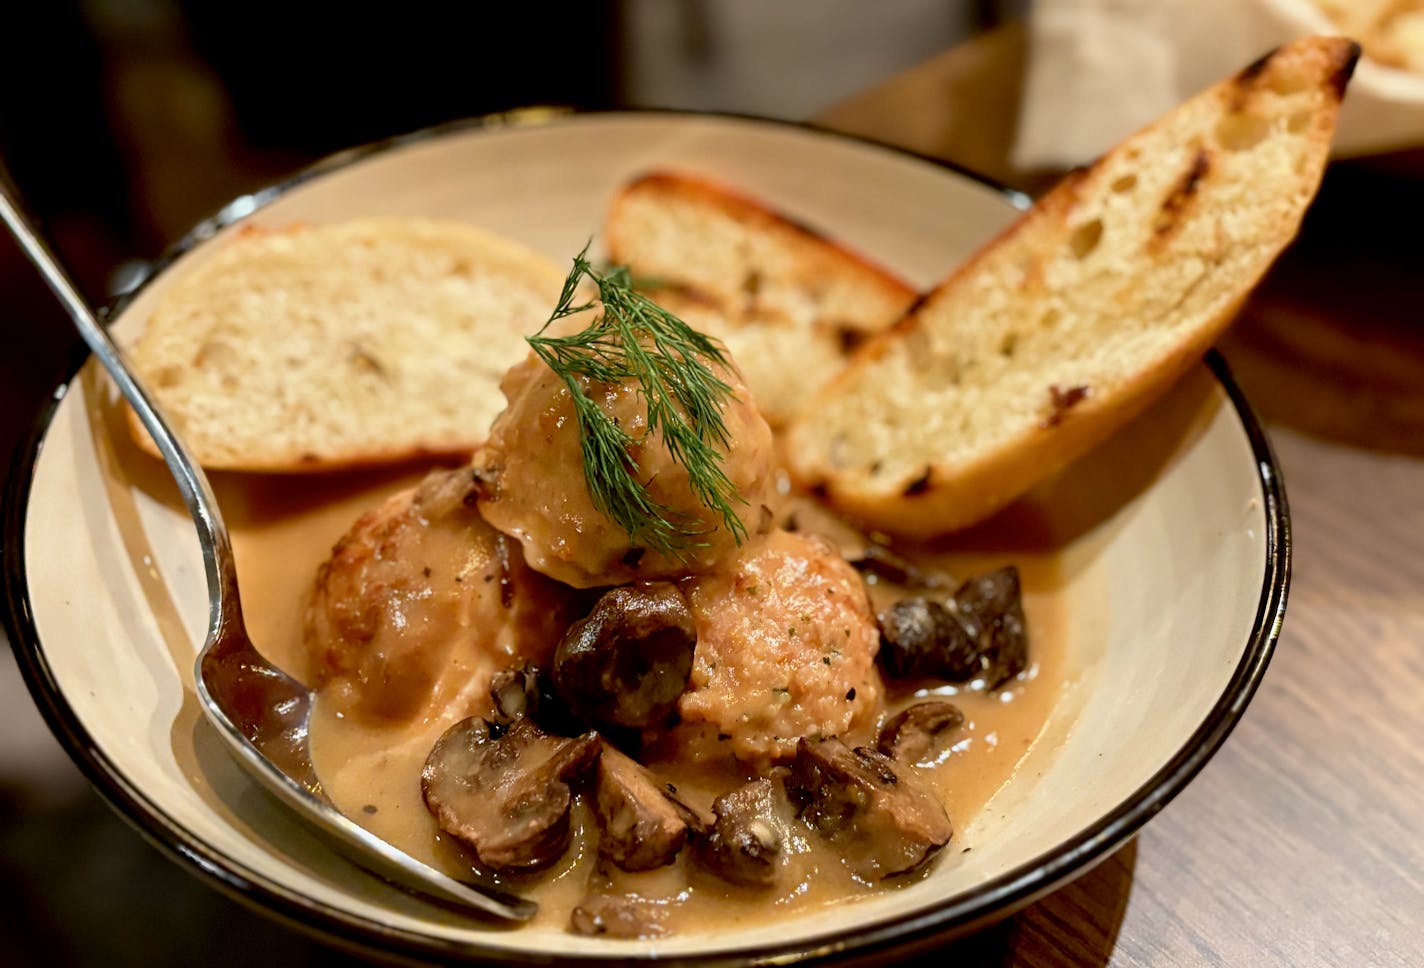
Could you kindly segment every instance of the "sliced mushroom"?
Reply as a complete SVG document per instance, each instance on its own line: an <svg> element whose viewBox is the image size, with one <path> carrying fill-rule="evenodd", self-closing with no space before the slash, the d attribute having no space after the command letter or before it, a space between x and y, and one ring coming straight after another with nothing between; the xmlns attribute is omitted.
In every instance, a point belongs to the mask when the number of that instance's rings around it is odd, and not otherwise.
<svg viewBox="0 0 1424 968"><path fill-rule="evenodd" d="M631 939L658 937L664 934L665 930L648 904L631 897L608 894L588 894L572 909L569 928L576 934Z"/></svg>
<svg viewBox="0 0 1424 968"><path fill-rule="evenodd" d="M950 583L946 576L938 572L921 568L889 548L875 543L868 543L857 558L848 559L853 567L867 577L905 587L927 589L949 587Z"/></svg>
<svg viewBox="0 0 1424 968"><path fill-rule="evenodd" d="M687 825L690 837L704 837L711 832L715 824L715 815L708 810L684 799L675 793L672 785L665 785L665 794L683 822Z"/></svg>
<svg viewBox="0 0 1424 968"><path fill-rule="evenodd" d="M473 717L455 724L441 736L427 759L421 777L423 799L443 831L475 852L482 864L501 871L533 870L555 861L567 847L570 839L571 784L586 775L599 756L601 741L594 732L571 740L545 734L525 717L504 728Z"/></svg>
<svg viewBox="0 0 1424 968"><path fill-rule="evenodd" d="M697 630L680 590L669 582L650 582L616 588L603 595L586 618L571 625L556 650L552 679L559 697L577 714L595 723L635 728L658 726L670 718L690 676Z"/></svg>
<svg viewBox="0 0 1424 968"><path fill-rule="evenodd" d="M570 930L579 934L626 938L647 938L660 936L668 932L665 923L669 907L668 899L678 897L685 888L684 873L679 867L665 867L646 872L628 873L610 863L606 857L600 856L594 863L583 897L570 914Z"/></svg>
<svg viewBox="0 0 1424 968"><path fill-rule="evenodd" d="M953 831L948 815L934 792L908 766L899 766L878 751L863 746L853 750L837 739L808 740L800 739L787 782L787 791L803 819L837 849L850 871L872 882L914 870L949 841Z"/></svg>
<svg viewBox="0 0 1424 968"><path fill-rule="evenodd" d="M917 764L932 761L942 753L947 742L964 722L964 715L958 707L944 700L927 700L908 707L887 721L878 734L877 748L880 753L904 763Z"/></svg>
<svg viewBox="0 0 1424 968"><path fill-rule="evenodd" d="M552 676L546 668L527 662L499 671L491 678L490 693L494 708L491 718L494 723L505 725L513 722L522 716L530 719L542 730L555 736L570 737L580 735L588 730L589 724L576 716L558 696L553 689Z"/></svg>
<svg viewBox="0 0 1424 968"><path fill-rule="evenodd" d="M936 600L920 597L900 600L878 617L882 640L877 660L886 676L893 679L918 678L936 678L951 682L964 682L973 678L980 668L979 655L973 639L951 610Z"/></svg>
<svg viewBox="0 0 1424 968"><path fill-rule="evenodd" d="M1022 608L1020 576L1016 566L1007 566L966 581L956 592L955 601L961 621L977 643L983 676L989 689L995 689L1024 670L1028 661L1028 640L1025 616Z"/></svg>
<svg viewBox="0 0 1424 968"><path fill-rule="evenodd" d="M886 676L893 678L937 678L952 682L966 682L981 676L989 690L997 689L1027 666L1028 641L1017 568L1008 566L966 581L955 593L952 609L936 600L920 597L904 598L879 616L883 645L876 656Z"/></svg>
<svg viewBox="0 0 1424 968"><path fill-rule="evenodd" d="M759 778L717 799L712 806L717 820L700 853L704 866L724 879L736 884L752 887L767 887L774 884L785 861L785 851L788 839L785 819L778 809L779 797L775 786L768 778Z"/></svg>
<svg viewBox="0 0 1424 968"><path fill-rule="evenodd" d="M534 718L539 707L538 668L529 662L518 666L507 668L496 673L491 677L489 692L494 706L493 721L503 724L509 724L525 716Z"/></svg>
<svg viewBox="0 0 1424 968"><path fill-rule="evenodd" d="M599 853L624 871L642 871L672 863L687 839L688 825L679 806L675 805L664 788L644 767L611 746L605 746L599 763L595 809L601 831Z"/></svg>

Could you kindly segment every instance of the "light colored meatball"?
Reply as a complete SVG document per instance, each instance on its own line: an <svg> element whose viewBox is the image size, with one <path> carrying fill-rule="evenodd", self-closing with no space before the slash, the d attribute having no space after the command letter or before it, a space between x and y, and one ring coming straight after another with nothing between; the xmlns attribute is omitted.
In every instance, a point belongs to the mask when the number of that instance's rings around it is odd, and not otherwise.
<svg viewBox="0 0 1424 968"><path fill-rule="evenodd" d="M416 488L396 494L378 508L362 516L334 548L330 559L321 566L305 615L304 630L309 679L339 711L374 723L408 722L420 716L481 713L489 706L488 685L492 673L523 660L546 662L570 618L572 592L526 567L518 546L483 521L475 510L473 480L468 470L434 472Z"/></svg>
<svg viewBox="0 0 1424 968"><path fill-rule="evenodd" d="M873 661L879 644L876 622L860 575L820 537L778 530L750 545L713 573L684 582L683 589L699 633L690 682L678 705L683 722L679 739L687 756L702 759L727 753L752 762L793 756L798 737L836 737L876 716L881 686Z"/></svg>
<svg viewBox="0 0 1424 968"><path fill-rule="evenodd" d="M581 454L581 436L568 386L534 355L508 372L501 385L509 405L494 423L488 442L475 457L474 470L483 482L481 512L492 525L521 542L530 567L574 587L594 587L647 579L676 578L708 570L737 549L735 538L689 488L687 469L673 460L660 436L647 437L646 403L636 383L588 384L588 394L640 443L629 450L653 500L687 516L703 534L684 560L634 547L622 527L595 508L588 492ZM773 442L770 430L735 373L722 373L736 395L726 403L722 414L732 442L722 468L745 502L735 507L749 535L769 527L770 514L762 505L772 477Z"/></svg>

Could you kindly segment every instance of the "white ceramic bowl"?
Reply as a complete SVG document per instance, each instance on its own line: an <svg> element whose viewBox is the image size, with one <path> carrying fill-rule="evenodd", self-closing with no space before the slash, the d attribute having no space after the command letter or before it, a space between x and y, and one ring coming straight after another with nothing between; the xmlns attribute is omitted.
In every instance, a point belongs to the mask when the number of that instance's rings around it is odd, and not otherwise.
<svg viewBox="0 0 1424 968"><path fill-rule="evenodd" d="M1036 500L1077 510L1063 561L1072 680L1055 709L1050 734L963 835L976 849L944 857L924 879L898 890L775 923L680 934L652 943L577 937L555 929L496 930L424 904L351 868L299 828L231 762L199 713L190 674L207 607L197 547L187 518L168 499L159 470L138 482L116 470L105 436L111 416L107 386L84 371L58 390L6 490L4 559L9 632L31 690L54 731L100 791L147 836L220 887L326 936L387 952L488 961L659 958L702 963L876 954L965 931L1023 905L1098 860L1132 834L1190 780L1238 720L1268 661L1283 613L1288 567L1288 528L1283 492L1264 437L1215 357L1130 429L1039 493ZM738 184L927 286L1015 216L1015 198L919 157L809 128L742 118L661 113L564 116L541 113L459 124L341 155L275 188L239 200L194 230L112 314L121 340L133 338L169 280L208 256L213 243L253 219L269 226L381 213L466 218L566 260L598 229L607 200L624 178L653 166L680 166Z"/></svg>

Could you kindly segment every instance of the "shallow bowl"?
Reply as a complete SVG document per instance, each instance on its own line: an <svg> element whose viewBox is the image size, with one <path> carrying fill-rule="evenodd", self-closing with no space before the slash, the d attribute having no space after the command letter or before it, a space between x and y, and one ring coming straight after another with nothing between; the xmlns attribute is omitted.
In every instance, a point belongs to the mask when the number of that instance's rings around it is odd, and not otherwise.
<svg viewBox="0 0 1424 968"><path fill-rule="evenodd" d="M205 588L192 527L153 473L135 480L114 457L112 392L88 367L58 389L11 477L4 502L7 625L29 687L53 730L99 791L149 838L213 884L324 936L390 954L500 962L651 958L697 963L795 960L840 955L882 957L965 932L1017 909L1109 854L1178 793L1225 739L1264 673L1282 618L1288 572L1288 524L1281 482L1263 435L1218 358L1212 357L1121 435L1013 508L1014 530L978 529L971 539L1011 553L1016 543L1056 545L1069 680L1046 728L1015 774L960 836L927 876L892 892L757 924L727 924L646 942L577 937L550 926L500 930L425 904L358 872L306 834L229 760L198 709L191 672L206 620ZM736 117L658 113L574 115L535 111L458 124L340 155L274 188L238 200L198 227L110 315L121 340L133 339L167 284L248 223L276 226L384 213L464 218L531 245L564 264L597 231L610 195L629 176L660 165L690 169L740 186L927 286L1014 218L1022 199L926 159L807 127Z"/></svg>

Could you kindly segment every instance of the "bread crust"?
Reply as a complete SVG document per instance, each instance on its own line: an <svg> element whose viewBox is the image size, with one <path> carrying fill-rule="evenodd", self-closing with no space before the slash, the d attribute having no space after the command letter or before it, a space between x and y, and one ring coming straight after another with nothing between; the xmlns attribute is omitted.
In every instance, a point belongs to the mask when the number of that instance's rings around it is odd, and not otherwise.
<svg viewBox="0 0 1424 968"><path fill-rule="evenodd" d="M967 527L996 512L1112 435L1167 390L1216 341L1280 251L1291 241L1323 171L1345 83L1359 48L1340 38L1312 38L1285 46L1191 100L1130 138L1087 168L1071 173L1026 213L951 274L902 319L870 341L791 424L787 452L795 479L865 523L893 532L925 534ZM936 410L937 428L985 422L972 411L996 391L957 390L959 376L978 367L993 369L1006 384L1027 387L1043 404L1020 405L965 452L952 432L926 433L909 461L894 446L911 432L890 430L878 437L852 425L857 421L914 422L909 396ZM1276 149L1270 138L1289 138L1290 176L1271 186L1242 185L1236 153ZM1157 308L1152 320L1131 319L1134 307L1151 307L1153 284L1175 262L1191 263L1177 303ZM1155 177L1162 185L1152 206L1114 216L1113 197ZM1125 237L1141 241L1112 272L1087 269L1094 249ZM1056 314L1074 287L1102 286L1100 313ZM1242 192L1281 197L1249 225L1232 223ZM1146 346L1114 369L1098 361L1118 340ZM1013 357L1013 341L1023 337L1047 349L1025 362ZM1121 304L1125 321L1113 327L1112 309ZM1028 319L1027 336L1010 325ZM973 317L998 313L983 326ZM1290 112L1261 120L1267 110ZM988 298L1001 302L981 311Z"/></svg>
<svg viewBox="0 0 1424 968"><path fill-rule="evenodd" d="M371 217L326 225L242 228L205 261L173 281L129 354L159 405L200 463L209 468L269 473L308 473L427 459L466 458L480 444L503 402L497 383L504 370L528 352L521 337L542 323L558 297L564 275L542 255L465 223L417 218ZM125 419L138 445L157 457L158 450L130 407Z"/></svg>
<svg viewBox="0 0 1424 968"><path fill-rule="evenodd" d="M894 272L858 249L738 188L704 175L666 170L653 170L631 179L614 198L605 228L605 242L614 261L633 246L628 236L629 223L621 217L622 212L638 195L680 200L716 211L757 231L779 237L788 247L801 249L801 257L808 259L832 258L839 263L839 271L857 274L861 284L877 288L888 302L909 302L918 296L917 291ZM867 328L880 328L871 323L865 323Z"/></svg>
<svg viewBox="0 0 1424 968"><path fill-rule="evenodd" d="M613 197L605 223L604 236L611 261L629 266L635 277L645 280L654 299L728 345L760 407L773 427L786 423L814 391L843 367L853 349L897 319L916 300L917 292L889 270L850 246L742 191L702 175L658 169L633 178ZM786 367L788 353L796 357L796 368Z"/></svg>
<svg viewBox="0 0 1424 968"><path fill-rule="evenodd" d="M484 440L484 435L455 437L443 441L427 439L418 444L404 444L384 447L372 446L366 449L345 448L339 455L320 455L293 450L270 457L257 456L235 459L220 457L193 457L206 469L260 474L289 475L320 474L338 471L350 471L395 465L465 461ZM125 423L131 437L141 450L155 458L162 459L161 453L132 407L125 401L123 405Z"/></svg>

